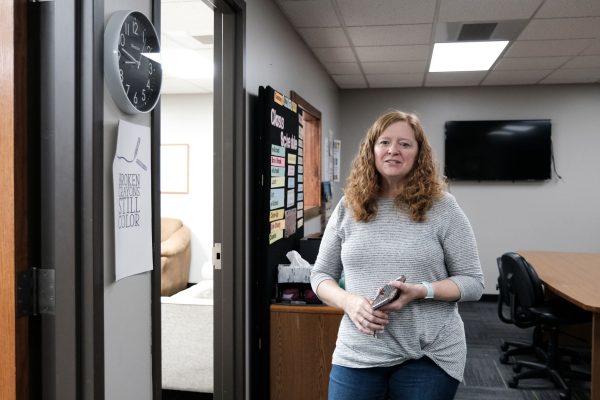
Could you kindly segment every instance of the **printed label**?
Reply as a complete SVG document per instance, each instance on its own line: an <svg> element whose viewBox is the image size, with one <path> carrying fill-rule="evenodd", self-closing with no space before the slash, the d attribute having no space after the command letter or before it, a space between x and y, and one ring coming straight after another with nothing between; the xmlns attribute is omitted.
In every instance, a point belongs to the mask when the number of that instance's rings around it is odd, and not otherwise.
<svg viewBox="0 0 600 400"><path fill-rule="evenodd" d="M274 188L283 187L285 183L285 177L272 177L271 180L271 188Z"/></svg>
<svg viewBox="0 0 600 400"><path fill-rule="evenodd" d="M271 222L279 219L283 219L284 217L284 209L282 208L283 209L272 210L270 211L269 220Z"/></svg>
<svg viewBox="0 0 600 400"><path fill-rule="evenodd" d="M280 93L276 91L274 91L274 102L280 105L283 105L284 103L284 96Z"/></svg>
<svg viewBox="0 0 600 400"><path fill-rule="evenodd" d="M283 157L271 156L271 165L275 166L284 167L285 165L285 158Z"/></svg>
<svg viewBox="0 0 600 400"><path fill-rule="evenodd" d="M269 237L269 244L272 244L277 241L283 238L283 230L276 230L278 231L270 232Z"/></svg>
<svg viewBox="0 0 600 400"><path fill-rule="evenodd" d="M271 154L276 156L285 157L285 149L284 147L272 144L271 147Z"/></svg>
<svg viewBox="0 0 600 400"><path fill-rule="evenodd" d="M284 189L272 189L270 192L270 209L272 210L278 208L283 208L284 206Z"/></svg>
<svg viewBox="0 0 600 400"><path fill-rule="evenodd" d="M275 177L276 176L284 176L285 174L285 168L283 167L277 167L271 166L271 176Z"/></svg>

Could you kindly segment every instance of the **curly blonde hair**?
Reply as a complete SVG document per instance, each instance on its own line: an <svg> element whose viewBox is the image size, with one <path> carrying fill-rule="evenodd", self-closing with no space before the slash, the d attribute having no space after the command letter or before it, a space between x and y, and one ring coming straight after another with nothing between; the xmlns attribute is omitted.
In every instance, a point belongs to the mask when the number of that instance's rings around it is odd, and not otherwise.
<svg viewBox="0 0 600 400"><path fill-rule="evenodd" d="M358 153L353 162L350 174L347 180L345 192L346 204L351 210L355 219L359 221L368 222L377 215L377 200L380 194L382 187L381 177L375 166L374 149L375 144L382 132L394 123L405 121L412 127L418 146L418 154L401 193L394 198L396 206L406 211L412 220L418 222L424 221L426 212L430 209L434 201L440 197L446 188L445 178L439 173L437 165L434 159L432 150L420 121L416 115L394 110L381 115L374 122L361 142Z"/></svg>

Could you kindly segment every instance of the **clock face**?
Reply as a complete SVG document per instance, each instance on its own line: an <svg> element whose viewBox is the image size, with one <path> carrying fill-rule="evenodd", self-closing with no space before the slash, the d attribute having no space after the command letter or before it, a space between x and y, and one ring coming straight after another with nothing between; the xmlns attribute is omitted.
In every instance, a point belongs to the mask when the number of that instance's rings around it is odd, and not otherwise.
<svg viewBox="0 0 600 400"><path fill-rule="evenodd" d="M162 69L158 58L160 51L159 41L151 23L141 12L131 12L127 16L121 26L118 42L117 54L120 79L122 87L129 102L138 112L147 112L153 109L160 94L162 78Z"/></svg>

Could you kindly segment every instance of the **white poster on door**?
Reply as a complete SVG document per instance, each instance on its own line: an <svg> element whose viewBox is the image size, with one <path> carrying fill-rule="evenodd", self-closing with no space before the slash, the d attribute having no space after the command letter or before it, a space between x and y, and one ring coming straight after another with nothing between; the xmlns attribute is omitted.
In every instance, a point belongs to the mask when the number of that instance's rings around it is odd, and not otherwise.
<svg viewBox="0 0 600 400"><path fill-rule="evenodd" d="M116 280L143 272L152 270L152 220L151 185L150 128L120 120L118 128L117 146L113 166L115 253L115 269Z"/></svg>

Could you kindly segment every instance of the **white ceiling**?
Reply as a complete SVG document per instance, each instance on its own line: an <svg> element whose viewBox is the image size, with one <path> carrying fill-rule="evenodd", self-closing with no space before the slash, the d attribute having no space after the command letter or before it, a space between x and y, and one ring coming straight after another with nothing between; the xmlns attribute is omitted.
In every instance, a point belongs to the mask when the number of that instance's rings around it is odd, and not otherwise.
<svg viewBox="0 0 600 400"><path fill-rule="evenodd" d="M214 65L213 57L214 13L202 0L161 0L161 54L163 65L163 74L162 93L170 94L177 93L213 93L213 75L197 73L203 69L196 64L209 65ZM169 56L176 52L186 51L191 57L187 62L182 62L177 59L181 64L189 63L194 65L190 71L181 71L181 68L169 69ZM179 65L178 67L188 67L191 65Z"/></svg>
<svg viewBox="0 0 600 400"><path fill-rule="evenodd" d="M274 0L300 35L340 88L384 88L407 87L514 85L528 85L574 83L600 83L600 0ZM477 72L428 73L428 69L434 41L454 41L463 23L485 23L498 22L492 37L512 35L510 43L490 71Z"/></svg>

